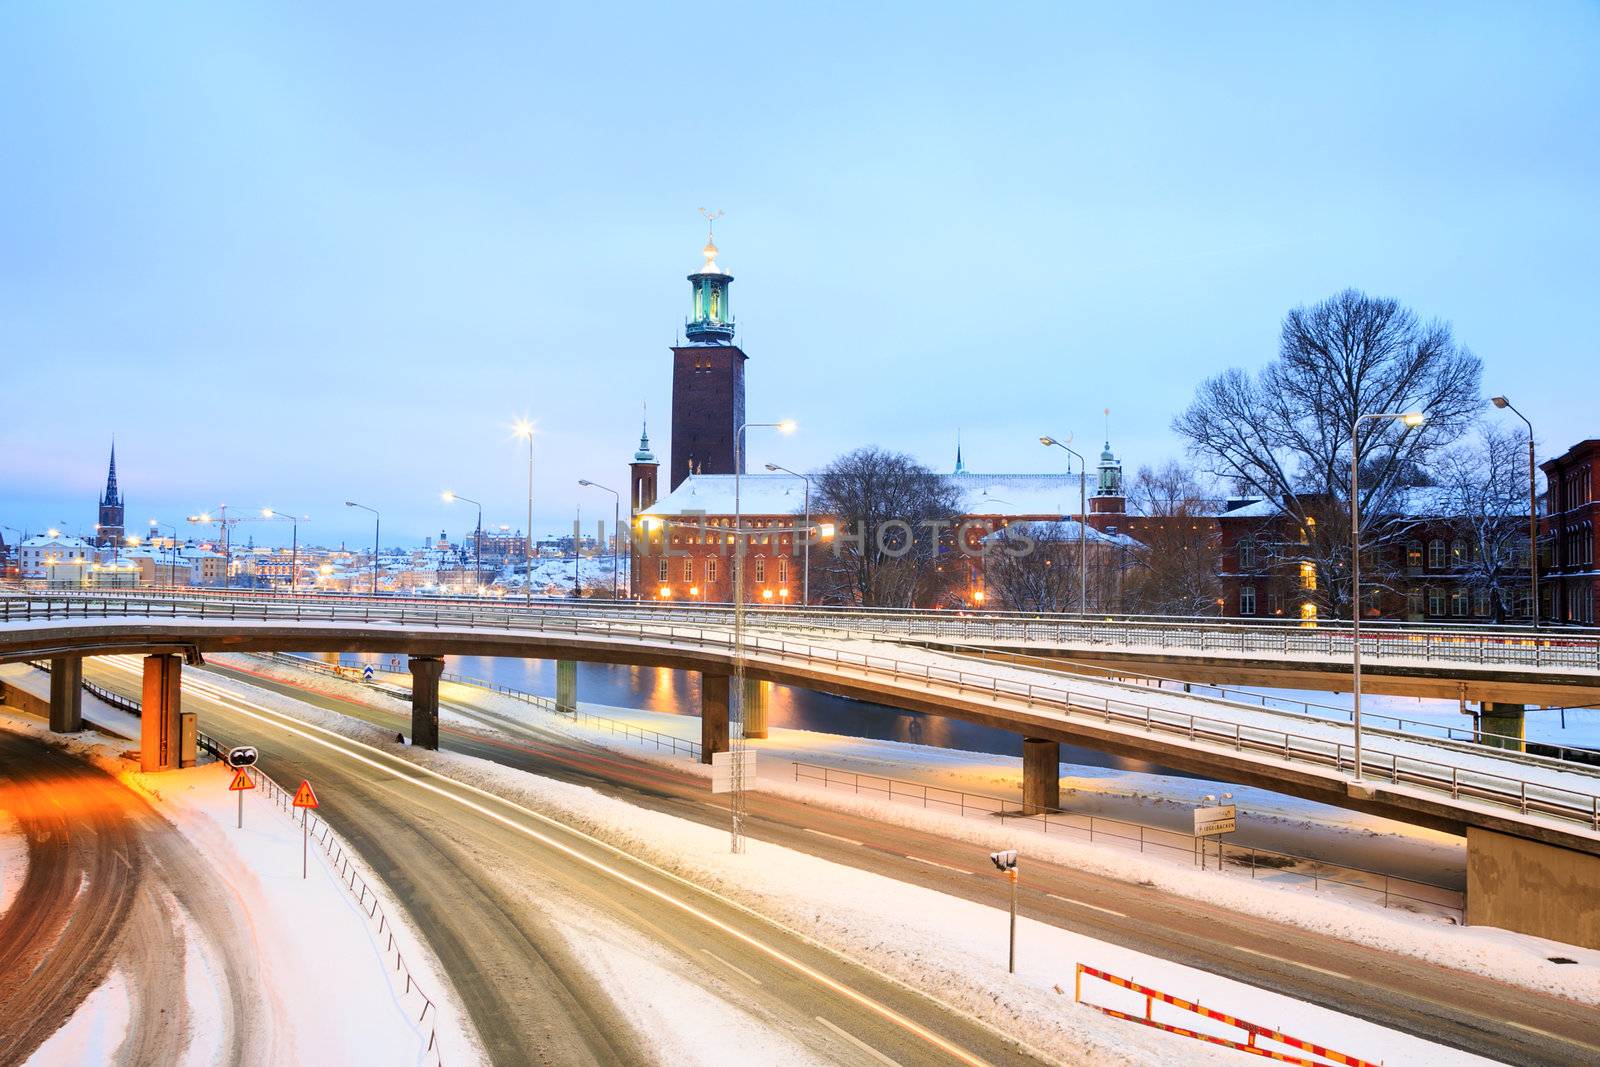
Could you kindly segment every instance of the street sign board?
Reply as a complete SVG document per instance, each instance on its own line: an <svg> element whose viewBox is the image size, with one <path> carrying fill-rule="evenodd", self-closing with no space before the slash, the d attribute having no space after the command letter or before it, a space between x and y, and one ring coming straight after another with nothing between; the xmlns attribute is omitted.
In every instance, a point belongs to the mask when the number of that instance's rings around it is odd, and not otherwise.
<svg viewBox="0 0 1600 1067"><path fill-rule="evenodd" d="M314 809L319 807L317 799L308 780L303 780L297 790L293 799L293 806L297 808L307 808Z"/></svg>
<svg viewBox="0 0 1600 1067"><path fill-rule="evenodd" d="M998 870L1005 871L1015 870L1017 866L1018 855L1017 850L1012 849L991 853L990 858Z"/></svg>
<svg viewBox="0 0 1600 1067"><path fill-rule="evenodd" d="M734 769L737 761L741 767L741 777L747 782L754 778L756 771L756 752L748 749L736 754L731 751L714 753L712 759L712 793L732 792Z"/></svg>
<svg viewBox="0 0 1600 1067"><path fill-rule="evenodd" d="M243 767L236 767L235 774L229 787L229 791L237 791L254 789L255 785Z"/></svg>
<svg viewBox="0 0 1600 1067"><path fill-rule="evenodd" d="M1236 828L1236 805L1231 804L1196 808L1194 812L1194 835L1198 837L1210 836L1234 832Z"/></svg>
<svg viewBox="0 0 1600 1067"><path fill-rule="evenodd" d="M373 681L374 673L372 666L369 664L364 667L362 674L365 681Z"/></svg>
<svg viewBox="0 0 1600 1067"><path fill-rule="evenodd" d="M229 750L226 757L226 761L230 767L237 768L251 766L257 762L258 756L257 750L248 746L239 746Z"/></svg>

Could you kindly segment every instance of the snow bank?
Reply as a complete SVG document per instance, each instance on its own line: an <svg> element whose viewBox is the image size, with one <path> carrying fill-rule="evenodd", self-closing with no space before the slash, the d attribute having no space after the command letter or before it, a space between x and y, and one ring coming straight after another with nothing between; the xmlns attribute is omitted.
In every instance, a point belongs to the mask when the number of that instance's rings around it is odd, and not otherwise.
<svg viewBox="0 0 1600 1067"><path fill-rule="evenodd" d="M131 1001L125 977L119 969L84 1000L69 1020L38 1048L26 1062L29 1067L59 1067L64 1064L108 1064L114 1062L114 1055L128 1031Z"/></svg>
<svg viewBox="0 0 1600 1067"><path fill-rule="evenodd" d="M19 823L6 810L0 809L0 916L3 916L14 900L26 878L28 867L28 846Z"/></svg>

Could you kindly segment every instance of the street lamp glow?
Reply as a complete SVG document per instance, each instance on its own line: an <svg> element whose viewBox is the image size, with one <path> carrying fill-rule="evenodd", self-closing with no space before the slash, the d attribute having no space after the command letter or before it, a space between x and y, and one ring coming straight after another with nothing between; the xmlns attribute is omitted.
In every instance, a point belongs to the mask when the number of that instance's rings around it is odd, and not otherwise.
<svg viewBox="0 0 1600 1067"><path fill-rule="evenodd" d="M1400 421L1408 427L1414 428L1423 424L1426 420L1425 414L1418 412L1403 413L1400 417Z"/></svg>
<svg viewBox="0 0 1600 1067"><path fill-rule="evenodd" d="M530 420L519 418L513 423L512 430L515 437L522 438L531 438L534 433L534 425Z"/></svg>
<svg viewBox="0 0 1600 1067"><path fill-rule="evenodd" d="M275 510L269 507L261 509L261 517L269 519L275 517Z"/></svg>
<svg viewBox="0 0 1600 1067"><path fill-rule="evenodd" d="M60 536L60 531L55 528L50 528L47 532L50 537L54 538Z"/></svg>
<svg viewBox="0 0 1600 1067"><path fill-rule="evenodd" d="M776 428L782 433L789 434L795 432L797 428L797 424L795 420L791 419L784 419L776 424Z"/></svg>
<svg viewBox="0 0 1600 1067"><path fill-rule="evenodd" d="M456 495L453 491L447 490L441 494L442 500L447 503L453 503L456 499Z"/></svg>

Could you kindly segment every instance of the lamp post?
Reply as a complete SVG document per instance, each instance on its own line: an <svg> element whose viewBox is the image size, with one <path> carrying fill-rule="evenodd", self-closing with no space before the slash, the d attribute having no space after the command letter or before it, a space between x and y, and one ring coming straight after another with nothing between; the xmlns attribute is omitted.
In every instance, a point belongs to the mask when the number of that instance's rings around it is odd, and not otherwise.
<svg viewBox="0 0 1600 1067"><path fill-rule="evenodd" d="M744 610L743 579L746 535L742 527L741 479L744 462L744 444L746 429L752 426L778 429L782 433L793 433L795 422L787 419L779 422L765 423L742 422L736 427L734 464L735 510L733 531L735 548L733 592L734 612L733 657L734 674L730 687L730 716L731 753L732 757L730 803L732 822L730 849L735 854L744 852L742 829L744 797L743 764L745 746L743 734L744 667L743 646Z"/></svg>
<svg viewBox="0 0 1600 1067"><path fill-rule="evenodd" d="M309 517L278 513L272 508L266 507L261 510L262 518L271 519L282 519L292 523L292 546L290 588L291 594L297 593L298 565L298 522Z"/></svg>
<svg viewBox="0 0 1600 1067"><path fill-rule="evenodd" d="M1361 638L1360 634L1361 608L1359 519L1359 452L1357 435L1361 423L1365 421L1401 421L1406 428L1413 428L1425 422L1425 415L1415 412L1405 413L1376 413L1356 416L1351 425L1350 439L1351 451L1350 514L1352 625L1352 696L1355 762L1354 777L1357 782L1362 780L1361 673Z"/></svg>
<svg viewBox="0 0 1600 1067"><path fill-rule="evenodd" d="M1538 553L1537 549L1538 531L1534 429L1532 423L1504 396L1495 396L1490 399L1496 408L1510 410L1527 425L1528 433L1529 520L1530 613L1533 628L1537 629L1539 624Z"/></svg>
<svg viewBox="0 0 1600 1067"><path fill-rule="evenodd" d="M513 425L513 431L516 437L526 438L528 445L527 476L527 521L525 543L524 578L526 606L531 607L532 575L534 544L532 525L533 517L533 449L534 427L530 420L520 419Z"/></svg>
<svg viewBox="0 0 1600 1067"><path fill-rule="evenodd" d="M1087 585L1086 542L1086 462L1083 456L1059 440L1047 435L1039 438L1041 445L1059 447L1078 459L1080 466L1080 510L1078 518L1079 564L1080 585L1078 607L1080 615L1085 614L1087 609L1086 591Z"/></svg>
<svg viewBox="0 0 1600 1067"><path fill-rule="evenodd" d="M612 560L613 598L614 603L618 598L618 554L617 550L619 537L618 526L620 519L620 494L615 490L586 479L579 479L579 486L596 488L609 493L614 496L614 514L611 551Z"/></svg>
<svg viewBox="0 0 1600 1067"><path fill-rule="evenodd" d="M474 539L475 543L474 562L476 594L481 596L483 587L481 571L481 559L482 505L477 501L460 495L450 490L446 490L442 495L443 502L450 503L457 501L473 504L477 509L477 518Z"/></svg>
<svg viewBox="0 0 1600 1067"><path fill-rule="evenodd" d="M345 506L358 508L374 514L375 518L374 550L373 554L371 582L371 595L376 597L378 590L378 566L380 546L381 515L377 509L353 501L347 500Z"/></svg>
<svg viewBox="0 0 1600 1067"><path fill-rule="evenodd" d="M779 465L768 463L765 468L770 472L783 472L802 480L804 484L804 521L806 536L804 545L802 607L809 606L809 551L812 535L809 496L810 478L804 475Z"/></svg>

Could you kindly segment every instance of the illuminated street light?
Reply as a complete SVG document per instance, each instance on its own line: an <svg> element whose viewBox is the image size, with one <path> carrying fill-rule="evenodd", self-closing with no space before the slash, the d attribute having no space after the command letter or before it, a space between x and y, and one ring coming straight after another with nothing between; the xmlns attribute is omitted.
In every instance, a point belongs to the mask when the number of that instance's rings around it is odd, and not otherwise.
<svg viewBox="0 0 1600 1067"><path fill-rule="evenodd" d="M1058 439L1047 435L1039 437L1040 443L1045 446L1059 447L1078 459L1080 467L1080 510L1078 518L1078 526L1080 590L1078 601L1078 608L1080 615L1087 611L1086 519L1086 462L1083 456Z"/></svg>
<svg viewBox="0 0 1600 1067"><path fill-rule="evenodd" d="M1530 510L1529 518L1530 609L1532 626L1537 629L1539 625L1538 554L1537 544L1538 536L1538 515L1536 487L1535 442L1533 424L1504 396L1491 397L1492 404L1499 409L1509 409L1526 424L1528 431L1528 466Z"/></svg>
<svg viewBox="0 0 1600 1067"><path fill-rule="evenodd" d="M618 600L618 543L620 539L618 535L618 525L620 521L620 494L615 490L587 479L579 479L578 484L583 487L591 487L610 493L614 498L614 516L613 520L611 554L612 558L613 602Z"/></svg>
<svg viewBox="0 0 1600 1067"><path fill-rule="evenodd" d="M804 484L804 523L806 534L804 545L802 607L809 605L809 559L812 536L809 496L810 496L810 477L776 464L766 463L766 469L770 472L782 472L801 479Z"/></svg>
<svg viewBox="0 0 1600 1067"><path fill-rule="evenodd" d="M459 495L450 490L445 490L442 495L442 499L447 503L452 503L458 501L475 505L477 509L477 518L474 538L475 542L475 578L477 589L477 593L481 595L483 586L481 566L482 505L479 501Z"/></svg>
<svg viewBox="0 0 1600 1067"><path fill-rule="evenodd" d="M345 506L352 507L368 511L375 516L374 550L371 572L371 594L376 597L378 590L378 568L381 521L381 515L377 509L346 499Z"/></svg>
<svg viewBox="0 0 1600 1067"><path fill-rule="evenodd" d="M1399 421L1408 429L1422 425L1426 417L1420 412L1380 413L1359 415L1352 421L1350 435L1351 451L1350 524L1352 619L1352 691L1355 763L1354 776L1356 781L1362 781L1361 676L1361 640L1360 633L1361 607L1358 479L1359 457L1357 434L1360 424L1365 421Z"/></svg>
<svg viewBox="0 0 1600 1067"><path fill-rule="evenodd" d="M525 604L531 608L532 576L534 545L532 524L533 520L533 442L535 430L534 424L530 420L523 418L516 420L512 427L514 436L526 439L528 444L527 479L527 523L525 537L525 557L524 566L525 588Z"/></svg>

